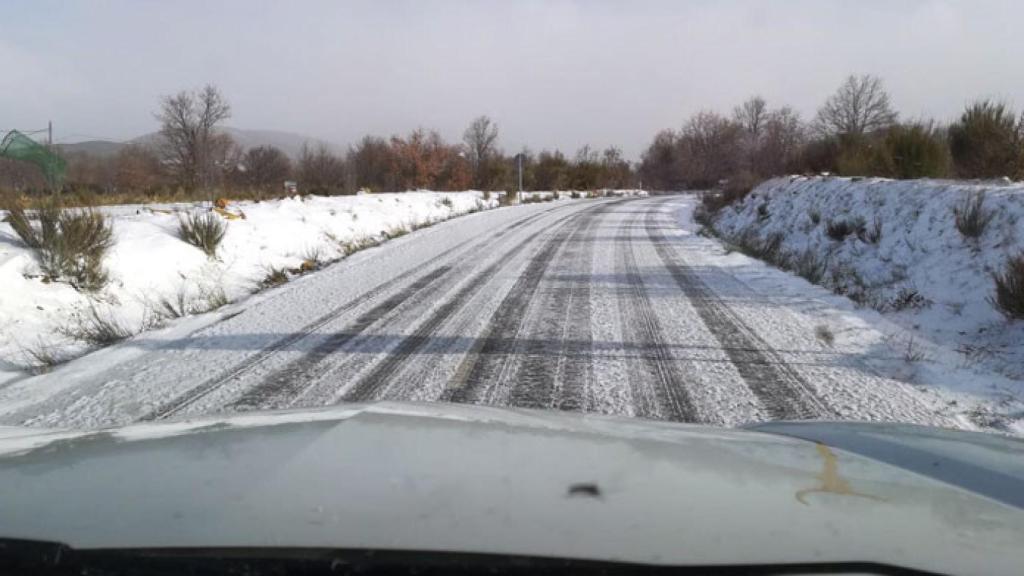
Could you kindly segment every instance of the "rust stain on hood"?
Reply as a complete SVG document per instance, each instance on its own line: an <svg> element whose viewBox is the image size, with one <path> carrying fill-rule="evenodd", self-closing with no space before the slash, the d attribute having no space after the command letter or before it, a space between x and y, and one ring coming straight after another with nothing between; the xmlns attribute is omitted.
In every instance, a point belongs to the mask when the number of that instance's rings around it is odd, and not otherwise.
<svg viewBox="0 0 1024 576"><path fill-rule="evenodd" d="M823 467L821 473L817 476L821 482L820 486L796 491L795 498L804 505L810 505L805 498L808 494L817 493L828 493L865 498L877 501L885 500L876 496L857 492L852 489L847 481L839 475L837 457L826 444L816 443L816 449L823 461Z"/></svg>

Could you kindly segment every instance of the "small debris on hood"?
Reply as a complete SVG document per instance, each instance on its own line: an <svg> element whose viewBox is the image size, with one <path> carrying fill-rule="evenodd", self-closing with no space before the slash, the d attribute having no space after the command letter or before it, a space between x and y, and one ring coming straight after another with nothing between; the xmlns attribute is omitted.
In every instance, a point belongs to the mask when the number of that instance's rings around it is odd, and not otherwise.
<svg viewBox="0 0 1024 576"><path fill-rule="evenodd" d="M576 483L569 486L567 495L570 497L579 496L583 496L595 498L601 498L601 492L599 486L595 483Z"/></svg>

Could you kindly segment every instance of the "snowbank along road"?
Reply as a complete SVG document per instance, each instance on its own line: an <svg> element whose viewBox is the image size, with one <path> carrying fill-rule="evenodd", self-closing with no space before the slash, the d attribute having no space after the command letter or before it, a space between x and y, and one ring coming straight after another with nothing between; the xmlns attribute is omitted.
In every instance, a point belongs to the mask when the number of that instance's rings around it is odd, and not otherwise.
<svg viewBox="0 0 1024 576"><path fill-rule="evenodd" d="M41 426L97 426L185 417L198 414L306 407L378 400L444 401L615 414L728 426L770 419L834 418L900 421L957 426L966 424L942 412L942 400L930 391L878 375L859 350L844 348L841 325L836 340L820 338L806 302L756 290L705 255L713 241L697 236L678 216L695 202L688 196L547 203L483 212L434 226L359 253L334 266L223 310L219 321L143 334L115 347L82 357L48 374L23 380L0 389L0 423Z"/></svg>

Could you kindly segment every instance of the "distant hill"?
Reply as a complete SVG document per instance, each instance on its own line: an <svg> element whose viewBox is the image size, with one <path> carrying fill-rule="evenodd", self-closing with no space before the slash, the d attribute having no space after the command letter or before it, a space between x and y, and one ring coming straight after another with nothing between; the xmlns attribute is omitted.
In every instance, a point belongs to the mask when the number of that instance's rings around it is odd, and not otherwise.
<svg viewBox="0 0 1024 576"><path fill-rule="evenodd" d="M323 144L335 152L341 152L341 147L304 135L284 131L264 130L253 130L224 127L222 131L230 135L238 145L245 149L261 146L275 146L292 158L298 158L303 145L307 143L311 146ZM74 154L78 153L104 157L117 154L120 149L129 144L134 144L150 147L158 146L161 138L159 132L151 132L125 142L118 142L97 140L58 145L59 149L66 154Z"/></svg>
<svg viewBox="0 0 1024 576"><path fill-rule="evenodd" d="M103 140L91 140L76 143L64 144L56 144L55 147L60 151L67 155L84 154L93 156L106 157L115 155L124 145L123 143Z"/></svg>

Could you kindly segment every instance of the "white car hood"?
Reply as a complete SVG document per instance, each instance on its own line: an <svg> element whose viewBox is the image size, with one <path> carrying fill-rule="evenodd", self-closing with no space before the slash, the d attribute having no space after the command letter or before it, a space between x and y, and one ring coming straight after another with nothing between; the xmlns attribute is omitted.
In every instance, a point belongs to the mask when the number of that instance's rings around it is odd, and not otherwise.
<svg viewBox="0 0 1024 576"><path fill-rule="evenodd" d="M677 565L867 562L949 573L1019 574L1024 562L1024 512L1015 506L912 472L819 443L763 433L601 417L449 405L379 404L318 411L247 415L165 424L150 424L84 433L0 430L0 537L59 541L78 549L121 548L295 547L470 552Z"/></svg>

